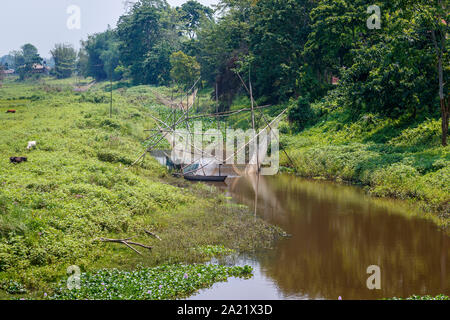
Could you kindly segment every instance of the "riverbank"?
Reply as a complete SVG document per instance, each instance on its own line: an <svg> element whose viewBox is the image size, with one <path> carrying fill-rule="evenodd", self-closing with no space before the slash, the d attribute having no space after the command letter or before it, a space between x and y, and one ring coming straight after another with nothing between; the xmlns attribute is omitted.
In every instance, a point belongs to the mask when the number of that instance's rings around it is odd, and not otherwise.
<svg viewBox="0 0 450 320"><path fill-rule="evenodd" d="M286 123L280 129L285 133L282 137L282 143L294 162L294 166L285 155L281 154L281 162L283 166L290 167L298 176L324 179L361 185L370 194L377 197L387 197L405 200L422 210L421 215L432 220L447 231L450 226L450 172L450 147L441 147L440 142L440 119L420 119L400 118L396 120L368 114L354 120L352 115L344 110L337 109L325 115L314 125L297 134L291 132Z"/></svg>
<svg viewBox="0 0 450 320"><path fill-rule="evenodd" d="M6 81L0 91L0 153L3 157L0 162L0 297L10 299L19 297L32 298L44 298L44 293L51 296L57 282L67 279L66 269L73 264L89 274L102 269L118 268L124 271L133 270L136 266L153 267L165 264L204 262L214 255L231 250L243 252L270 246L281 233L278 229L253 216L246 207L229 204L223 196L216 193L214 189L201 184L191 185L182 180L172 178L154 159L147 157L143 165L127 168L144 149L142 142L145 138L144 129L149 129L152 123L144 114L149 111L143 101L153 104L157 103L153 98L137 93L131 97L122 89L115 90L112 117L109 117L109 94L106 90L108 84L96 84L87 92L73 92L73 79L61 81L46 79L39 82L21 83ZM152 246L151 250L135 247L142 255L121 244L96 241L101 238L122 239L131 237L133 242ZM11 156L26 156L29 161L15 165L8 162ZM37 149L26 151L28 141L37 141ZM195 283L194 289L209 285L211 281ZM6 109L16 108L16 114L6 114ZM147 231L157 234L162 241L148 235ZM171 297L178 296L173 291Z"/></svg>
<svg viewBox="0 0 450 320"><path fill-rule="evenodd" d="M208 300L246 299L247 294L255 299L334 300L340 296L345 300L374 300L394 297L407 298L413 295L449 295L447 271L450 261L448 253L449 236L431 221L419 218L412 212L413 208L404 201L378 198L367 195L361 188L322 180L304 179L288 173L274 176L263 176L258 179L244 177L228 180L226 190L235 202L247 205L269 223L280 227L291 236L287 239L276 243L275 248L253 255L243 255L232 260L234 265L249 265L253 267L253 277L245 282L235 279L214 285L211 289L202 290L191 299ZM382 275L381 290L371 290L367 288L368 266L379 265Z"/></svg>
<svg viewBox="0 0 450 320"><path fill-rule="evenodd" d="M448 232L450 228L450 157L450 146L445 147L441 145L441 120L418 114L414 119L409 116L402 116L395 119L380 115L365 113L358 114L343 107L338 107L338 101L332 100L319 102L310 105L310 110L305 111L308 115L302 121L290 123L286 120L279 124L281 147L288 152L289 159L284 152L280 152L281 170L306 178L321 179L359 185L371 196L405 200L418 209L419 215L431 220ZM283 105L275 105L264 111L266 118L271 119L286 108L297 108L295 100ZM245 130L249 128L248 115L239 114L229 117L228 121L234 125ZM249 99L244 96L237 96L230 109L237 110L250 105ZM259 120L258 127L263 128L266 122ZM299 126L304 128L299 132ZM259 105L266 103L262 101Z"/></svg>

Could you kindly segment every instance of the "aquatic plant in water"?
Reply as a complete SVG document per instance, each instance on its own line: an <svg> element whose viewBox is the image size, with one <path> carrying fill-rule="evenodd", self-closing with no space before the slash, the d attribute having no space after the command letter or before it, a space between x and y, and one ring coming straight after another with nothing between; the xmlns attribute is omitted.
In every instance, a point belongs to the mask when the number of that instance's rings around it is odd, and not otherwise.
<svg viewBox="0 0 450 320"><path fill-rule="evenodd" d="M162 300L188 297L200 289L209 287L217 282L224 282L231 277L248 278L252 276L252 268L249 266L239 267L240 266L229 267L218 265L205 265L201 264L185 265L177 264L175 265L167 265L150 268L143 268L133 271L123 271L115 269L106 269L91 273L82 273L80 279L80 289L68 289L65 282L61 282L60 286L56 289L56 293L48 298L55 300L70 300L74 299L105 300L117 299L124 300Z"/></svg>

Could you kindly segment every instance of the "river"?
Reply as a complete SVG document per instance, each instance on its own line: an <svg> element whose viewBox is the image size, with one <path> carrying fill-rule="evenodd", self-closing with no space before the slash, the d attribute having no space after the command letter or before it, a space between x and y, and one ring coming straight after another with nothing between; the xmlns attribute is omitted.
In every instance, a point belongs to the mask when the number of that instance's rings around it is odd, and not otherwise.
<svg viewBox="0 0 450 320"><path fill-rule="evenodd" d="M260 217L269 223L279 226L292 236L277 242L275 248L250 255L227 258L224 262L233 265L251 265L254 269L254 277L248 280L232 279L225 283L218 283L208 289L202 290L190 298L210 300L287 299L374 299L393 297L407 297L413 294L427 295L450 294L449 277L450 258L449 249L450 238L434 224L411 213L412 208L398 201L377 199L367 196L361 188L322 181L305 180L291 175L279 175L268 177L245 177L229 179L222 185L218 185L233 201L247 205ZM368 289L366 282L371 275L367 273L367 268L373 265L380 266L381 289Z"/></svg>

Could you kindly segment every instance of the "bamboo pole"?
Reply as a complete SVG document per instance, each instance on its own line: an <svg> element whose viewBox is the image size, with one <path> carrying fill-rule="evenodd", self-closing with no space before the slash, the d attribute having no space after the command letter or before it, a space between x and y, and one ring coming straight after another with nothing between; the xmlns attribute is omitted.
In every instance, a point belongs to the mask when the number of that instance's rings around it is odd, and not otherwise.
<svg viewBox="0 0 450 320"><path fill-rule="evenodd" d="M219 113L219 108L218 110L219 105L218 88L218 82L216 82L216 115ZM218 131L220 131L220 121L219 116L216 116L216 118Z"/></svg>
<svg viewBox="0 0 450 320"><path fill-rule="evenodd" d="M250 90L251 106L252 126L253 132L255 132L256 134L255 119L254 105L253 92L251 80L251 75L249 70L249 84ZM258 174L260 172L259 153L259 145L258 140L257 138L256 144L257 148L256 149L257 169Z"/></svg>
<svg viewBox="0 0 450 320"><path fill-rule="evenodd" d="M294 168L295 170L295 164L287 152L283 147L282 150L284 152L291 164ZM250 91L247 87L245 83L239 73L237 73L238 76L247 92L250 94ZM258 108L266 124L268 124L268 120L262 111L261 108ZM280 145L281 146L280 140L276 136L277 141ZM271 131L272 129L273 131L272 127L269 127Z"/></svg>
<svg viewBox="0 0 450 320"><path fill-rule="evenodd" d="M242 150L256 139L268 128L270 128L273 123L274 123L286 113L288 109L287 108L281 113L270 123L262 130L245 144L229 157L224 160L223 162L225 163L229 160L235 157L236 154ZM213 162L212 161L207 164L202 166L202 167L195 169L197 170L190 171L184 174L188 174L199 170L211 164Z"/></svg>
<svg viewBox="0 0 450 320"><path fill-rule="evenodd" d="M149 116L160 122L163 126L164 126L169 130L163 130L157 123L157 127L158 125L160 133L165 132L165 136L167 136L167 134L172 133L181 137L183 136L175 131L177 130L174 131L170 129L169 125L164 122L161 120L149 114ZM198 148L194 145L190 143L189 142L189 146L190 146L201 153L203 159L204 154L205 155L211 157L218 161L220 161L220 159L216 158L218 157L206 152L203 150ZM219 141L215 142L218 143L218 142Z"/></svg>
<svg viewBox="0 0 450 320"><path fill-rule="evenodd" d="M237 114L243 112L250 112L251 110L251 108L243 108L243 109L228 111L220 112L218 113L204 114L193 116L190 117L191 121L193 119L205 118L210 117L225 116L229 116ZM263 109L268 108L273 106L271 105L266 105L262 106L255 106L254 109L255 110Z"/></svg>

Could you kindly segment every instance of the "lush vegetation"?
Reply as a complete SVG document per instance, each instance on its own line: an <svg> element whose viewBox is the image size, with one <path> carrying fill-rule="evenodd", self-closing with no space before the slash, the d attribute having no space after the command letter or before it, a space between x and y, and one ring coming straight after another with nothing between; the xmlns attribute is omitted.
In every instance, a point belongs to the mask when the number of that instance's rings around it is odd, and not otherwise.
<svg viewBox="0 0 450 320"><path fill-rule="evenodd" d="M71 77L75 69L77 54L76 50L71 45L63 44L56 44L54 49L50 51L55 65L52 72L58 79L62 79Z"/></svg>
<svg viewBox="0 0 450 320"><path fill-rule="evenodd" d="M246 278L252 276L252 268L248 266L242 267L228 267L217 265L203 265L196 264L192 265L167 265L151 268L139 268L136 270L128 272L115 269L111 270L100 270L93 273L82 274L80 278L80 285L81 289L75 289L69 290L66 283L62 283L60 288L56 290L56 294L48 298L62 300L71 299L83 300L87 299L94 300L163 300L174 299L182 297L187 297L199 289L208 287L217 282L221 282L225 281L230 277L237 277Z"/></svg>
<svg viewBox="0 0 450 320"><path fill-rule="evenodd" d="M297 131L317 122L321 115L313 114L310 105L325 99L331 103L322 105L327 113L337 106L343 107L354 115L352 120L369 113L394 119L407 115L414 122L422 118L441 119L441 144L447 146L449 112L448 89L448 10L446 1L380 0L375 8L370 0L285 0L265 0L251 1L221 0L215 11L193 0L188 1L180 7L172 7L164 0L140 0L131 4L114 28L88 37L78 55L77 73L100 80L128 78L135 84L167 85L176 82L188 87L200 72L204 85L216 88L221 110L229 109L237 95L245 94L239 75L244 79L252 78L254 95L260 103L280 104L291 101L289 116L292 125ZM18 73L25 78L33 64L42 60L33 46L28 44L13 55ZM73 51L66 50L65 59L57 59L56 74L60 77L69 73L60 71L73 63Z"/></svg>
<svg viewBox="0 0 450 320"><path fill-rule="evenodd" d="M117 37L116 33L111 30L108 30L102 33L89 36L87 40L82 42L83 48L79 51L78 68L78 72L86 77L90 76L98 80L103 80L108 79L117 80L122 78L123 68L119 66L119 58Z"/></svg>
<svg viewBox="0 0 450 320"><path fill-rule="evenodd" d="M147 159L142 166L126 169L142 150L150 112L167 116L170 111L162 106L158 92L168 97L173 90L190 88L200 75L200 95L204 100L194 107L196 112L209 113L217 111L213 101L217 97L220 111L236 110L252 104L242 82L250 82L257 105L272 105L272 109L263 112L268 119L288 108L288 120L281 124L282 146L291 157L282 154L282 166L302 176L347 181L363 185L372 195L415 201L424 209L434 214L435 221L448 229L450 208L450 150L447 144L449 115L448 76L450 66L448 50L448 3L441 0L380 0L374 8L371 0L223 0L213 9L191 0L179 7L172 7L164 0L139 0L132 4L119 20L116 28L88 36L77 55L71 46L57 45L52 52L55 63L53 74L60 79L70 77L74 71L90 80L114 80L114 117L108 118L109 89L106 84L99 83L90 91L73 93L73 79L26 82L40 76L34 66L44 61L31 43L0 59L0 69L15 68L21 82L8 76L0 89L0 152L6 156L0 167L0 281L11 278L1 286L7 292L39 291L63 276L68 265L76 264L86 271L86 281L91 281L95 267L126 267L142 260L126 247L92 241L99 237L115 238L137 236L136 241L153 244L153 251L143 259L148 267L164 263L202 261L214 255L268 244L278 232L261 222L254 226L244 207L230 205L203 185L190 186L174 179L154 161ZM239 114L223 119L229 127L249 128L249 118ZM7 164L7 157L28 155L28 162L18 165ZM159 242L146 237L145 228L159 233L165 241ZM38 149L25 153L26 142L38 140ZM85 297L94 297L99 283L94 283ZM257 126L264 127L263 117L257 116ZM18 109L18 114L4 114L10 108ZM207 283L192 284L196 289Z"/></svg>
<svg viewBox="0 0 450 320"><path fill-rule="evenodd" d="M14 66L16 69L16 73L19 74L21 80L23 80L32 76L33 76L33 66L36 64L40 64L44 60L40 56L37 49L34 45L30 44L24 44L19 51L13 51Z"/></svg>
<svg viewBox="0 0 450 320"><path fill-rule="evenodd" d="M371 113L396 119L406 114L414 121L419 117L441 118L442 144L446 145L449 112L446 86L448 75L448 45L445 40L448 30L448 11L443 1L380 1L378 9L373 9L371 1L292 0L286 1L263 0L255 1L222 0L216 9L216 16L212 16L212 10L192 0L175 9L162 0L142 0L135 3L120 19L116 29L93 35L84 43L86 74L102 80L109 76L131 78L135 84L167 85L174 81L186 85L194 81L199 71L206 85L216 88L221 110L229 109L236 95L245 94L239 76L252 79L255 97L262 103L284 103L292 100L289 117L294 127L299 130L318 119L311 112L309 105L325 98L332 103L323 105L329 111L336 105L343 106L356 116Z"/></svg>
<svg viewBox="0 0 450 320"><path fill-rule="evenodd" d="M151 88L146 87L120 88L115 91L113 117L109 119L109 93L104 91L110 86L99 84L87 92L74 92L75 79L53 80L46 78L40 81L16 83L13 79L7 79L0 91L0 153L4 156L0 164L0 280L4 292L21 292L22 287L32 296L41 297L44 291L51 295L52 283L67 278L66 269L71 265L77 265L85 272L114 267L128 269L135 265L153 266L165 263L189 263L206 261L214 255L231 250L247 251L259 247L270 246L278 230L254 218L245 207L230 204L212 188L201 184L191 185L181 180L172 178L155 160L148 158L142 165L128 168L143 150L144 129L151 128L152 123L146 115L160 108ZM119 239L133 237L133 241L153 246L151 251L141 249L142 257L123 245L96 241L99 237ZM28 162L15 165L8 162L10 156L27 156ZM37 149L26 151L27 141L37 141ZM146 234L145 229L160 235L162 242L154 239ZM5 114L6 110L13 107L17 110L17 114Z"/></svg>

